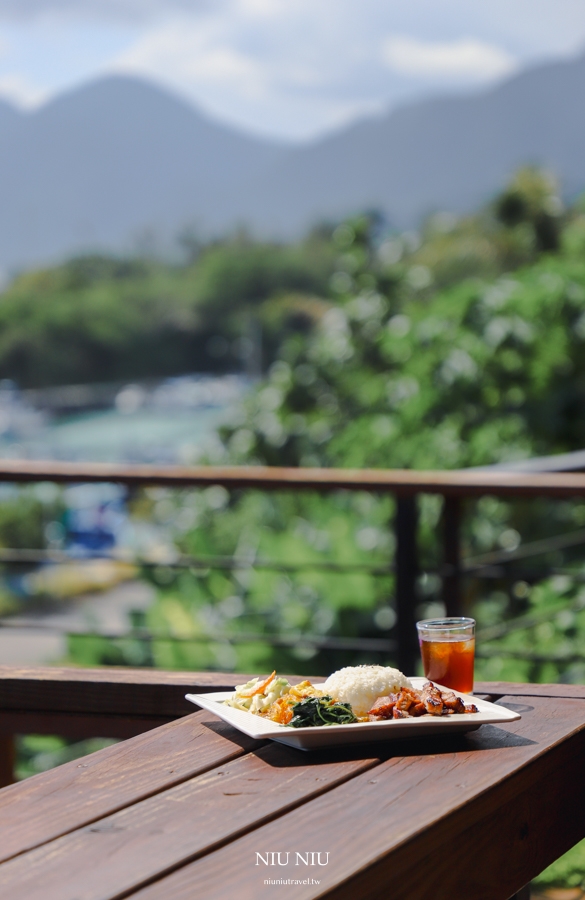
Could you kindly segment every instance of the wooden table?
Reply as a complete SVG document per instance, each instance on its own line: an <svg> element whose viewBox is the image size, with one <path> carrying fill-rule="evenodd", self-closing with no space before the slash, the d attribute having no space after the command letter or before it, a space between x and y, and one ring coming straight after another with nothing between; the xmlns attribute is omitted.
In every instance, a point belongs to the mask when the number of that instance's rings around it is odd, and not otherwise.
<svg viewBox="0 0 585 900"><path fill-rule="evenodd" d="M250 900L270 897L411 900L505 900L585 835L585 686L511 684L481 684L478 691L520 712L522 719L505 726L485 726L470 735L358 747L347 751L304 753L273 743L256 743L202 710L0 791L0 899L5 900L98 900L130 897L137 900Z"/></svg>

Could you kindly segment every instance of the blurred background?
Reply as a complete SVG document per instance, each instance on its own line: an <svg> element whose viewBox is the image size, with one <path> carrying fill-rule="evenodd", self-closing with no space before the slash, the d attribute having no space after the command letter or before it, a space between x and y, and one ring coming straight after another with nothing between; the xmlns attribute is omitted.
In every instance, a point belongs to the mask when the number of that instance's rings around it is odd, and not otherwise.
<svg viewBox="0 0 585 900"><path fill-rule="evenodd" d="M276 0L115 0L0 0L0 458L19 460L449 469L509 464L585 449L585 16L582 0L413 0L408 4L381 4L375 0L300 0L287 6ZM40 484L0 484L0 663L161 666L167 668L326 673L343 664L396 660L394 500L362 492L284 495L210 488L203 490ZM585 503L485 498L466 502L461 532L465 565L463 603L480 625L478 676L487 679L581 682L585 680ZM417 618L442 613L438 497L420 501ZM22 776L81 752L57 737L22 738L19 761ZM579 889L585 867L573 856L541 881Z"/></svg>

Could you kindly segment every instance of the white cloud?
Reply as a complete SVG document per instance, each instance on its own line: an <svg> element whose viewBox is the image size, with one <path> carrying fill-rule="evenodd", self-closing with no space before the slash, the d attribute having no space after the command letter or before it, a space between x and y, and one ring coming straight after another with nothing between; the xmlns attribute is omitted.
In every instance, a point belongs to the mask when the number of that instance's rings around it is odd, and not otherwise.
<svg viewBox="0 0 585 900"><path fill-rule="evenodd" d="M206 96L216 96L218 91L244 98L260 98L267 89L267 72L261 61L225 40L213 25L181 19L144 34L136 43L112 62L108 68L118 71L145 75L156 78L205 102Z"/></svg>
<svg viewBox="0 0 585 900"><path fill-rule="evenodd" d="M260 18L269 18L276 17L282 14L282 0L239 0L238 4L242 12L247 15Z"/></svg>
<svg viewBox="0 0 585 900"><path fill-rule="evenodd" d="M301 140L321 135L358 117L389 109L437 90L464 90L502 77L521 65L573 52L585 39L585 5L582 0L422 0L401 3L391 0L162 0L0 0L0 22L17 49L0 60L0 76L6 76L6 90L21 103L35 103L39 84L53 93L111 71L134 73L159 82L181 93L214 117L258 133Z"/></svg>
<svg viewBox="0 0 585 900"><path fill-rule="evenodd" d="M290 139L302 139L344 123L381 105L376 98L365 96L359 98L335 89L335 81L346 77L345 71L354 64L348 54L341 63L330 36L323 41L320 34L315 34L303 44L291 40L291 35L306 19L297 5L296 14L285 15L281 6L272 0L233 0L238 13L230 20L214 14L195 18L182 16L144 32L129 48L108 63L106 70L131 73L156 79L188 96L209 113L242 127ZM255 26L260 18L265 25L268 18L280 21L271 21L267 33Z"/></svg>
<svg viewBox="0 0 585 900"><path fill-rule="evenodd" d="M39 106L47 99L50 92L34 84L19 74L11 73L0 76L0 96L22 109L33 109Z"/></svg>
<svg viewBox="0 0 585 900"><path fill-rule="evenodd" d="M383 43L383 57L389 68L401 74L411 76L435 77L486 80L496 78L511 73L517 66L516 60L507 52L500 48L473 38L467 38L449 42L427 42L404 36L388 37Z"/></svg>
<svg viewBox="0 0 585 900"><path fill-rule="evenodd" d="M442 42L430 42L400 35L382 39L382 54L380 38L354 2L325 0L315 7L314 0L295 0L295 4L283 4L281 0L226 0L223 8L208 8L197 15L176 14L142 31L132 45L109 64L109 70L129 72L158 80L188 96L209 113L237 125L288 139L306 139L343 125L355 118L381 111L397 100L420 94L421 85L436 87L437 80L450 85L485 82L514 70L515 60L504 49L472 37Z"/></svg>
<svg viewBox="0 0 585 900"><path fill-rule="evenodd" d="M119 22L146 22L159 19L171 10L186 11L196 14L215 4L215 0L81 0L18 0L0 0L0 14L5 20L23 22L60 16L69 21L89 20Z"/></svg>

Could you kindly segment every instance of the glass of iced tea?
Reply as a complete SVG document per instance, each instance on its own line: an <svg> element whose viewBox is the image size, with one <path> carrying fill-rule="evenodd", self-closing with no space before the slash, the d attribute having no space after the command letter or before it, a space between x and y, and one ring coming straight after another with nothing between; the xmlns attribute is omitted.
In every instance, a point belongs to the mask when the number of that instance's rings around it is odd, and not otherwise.
<svg viewBox="0 0 585 900"><path fill-rule="evenodd" d="M475 631L475 619L460 617L448 617L418 621L417 626L424 673L429 680L464 693L472 693L474 677Z"/></svg>

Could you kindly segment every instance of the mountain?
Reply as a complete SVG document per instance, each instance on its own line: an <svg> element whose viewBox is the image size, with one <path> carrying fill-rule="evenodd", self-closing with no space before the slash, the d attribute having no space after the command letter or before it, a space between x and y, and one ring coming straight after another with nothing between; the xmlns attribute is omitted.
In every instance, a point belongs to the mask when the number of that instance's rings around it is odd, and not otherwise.
<svg viewBox="0 0 585 900"><path fill-rule="evenodd" d="M431 99L405 107L379 119L361 122L318 143L294 150L276 164L262 180L262 204L255 213L265 228L283 230L292 222L296 228L328 215L334 219L360 209L373 208L383 211L391 223L401 228L417 226L425 215L441 209L458 213L473 210L500 190L519 165L534 164L551 169L561 180L565 194L572 196L585 189L585 56L571 61L543 65L519 74L489 91L472 95Z"/></svg>
<svg viewBox="0 0 585 900"><path fill-rule="evenodd" d="M222 229L234 219L233 197L242 182L258 177L260 171L273 163L281 150L280 146L252 138L208 120L187 103L146 82L126 77L108 77L62 96L33 113L19 116L16 127L9 120L4 127L4 110L0 106L0 266L24 265L95 247L124 249L150 227L160 234L172 234L188 223L199 224L208 231Z"/></svg>
<svg viewBox="0 0 585 900"><path fill-rule="evenodd" d="M439 97L415 103L378 118L361 121L319 141L302 146L287 146L248 135L209 119L185 101L145 81L120 75L104 78L62 95L34 112L21 113L0 101L0 268L22 267L88 250L126 250L149 230L169 240L183 227L193 225L204 235L215 235L245 223L259 234L291 238L318 220L335 219L368 208L380 209L397 228L413 227L432 210L470 211L491 197L520 165L531 163L548 167L561 178L566 194L573 196L585 188L585 57L530 68L485 92L462 96Z"/></svg>
<svg viewBox="0 0 585 900"><path fill-rule="evenodd" d="M22 114L17 111L11 104L4 100L0 100L0 137L10 129L16 126L22 120Z"/></svg>

